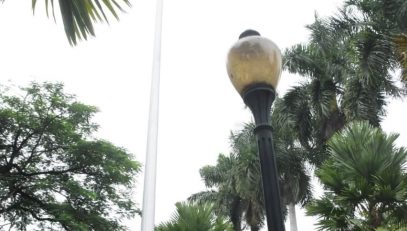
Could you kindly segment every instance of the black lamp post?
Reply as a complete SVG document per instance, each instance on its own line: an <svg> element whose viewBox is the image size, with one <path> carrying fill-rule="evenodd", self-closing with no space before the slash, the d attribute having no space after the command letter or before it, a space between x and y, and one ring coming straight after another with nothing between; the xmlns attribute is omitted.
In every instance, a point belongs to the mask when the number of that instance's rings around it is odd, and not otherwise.
<svg viewBox="0 0 407 231"><path fill-rule="evenodd" d="M275 98L275 91L281 72L281 53L278 47L270 40L261 36L257 31L251 30L247 30L241 34L238 41L233 45L228 54L227 63L227 70L232 83L243 99L245 103L251 110L254 116L256 127L254 131L257 138L261 168L266 211L268 231L284 231L285 229L281 209L280 195L276 162L272 140L272 128L270 124L270 114L271 106Z"/></svg>

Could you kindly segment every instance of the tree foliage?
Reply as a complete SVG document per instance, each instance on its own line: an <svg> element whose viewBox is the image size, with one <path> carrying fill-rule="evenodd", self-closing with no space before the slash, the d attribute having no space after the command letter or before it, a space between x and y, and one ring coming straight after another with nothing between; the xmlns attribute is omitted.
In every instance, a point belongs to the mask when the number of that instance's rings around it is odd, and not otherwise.
<svg viewBox="0 0 407 231"><path fill-rule="evenodd" d="M216 215L213 210L213 205L205 203L204 204L190 203L183 202L181 203L176 203L176 211L171 217L170 221L162 223L154 229L157 231L198 231L232 231L231 224L223 218Z"/></svg>
<svg viewBox="0 0 407 231"><path fill-rule="evenodd" d="M90 120L97 111L97 108L76 101L75 96L63 93L63 85L47 83L41 84L33 83L29 86L13 93L2 88L0 95L0 216L4 223L19 230L35 230L27 227L36 227L41 230L125 230L120 221L123 216L133 216L138 210L130 197L131 189L134 185L134 178L140 169L140 164L125 150L115 146L107 141L95 139L90 135L97 130L97 125Z"/></svg>
<svg viewBox="0 0 407 231"><path fill-rule="evenodd" d="M349 125L340 133L334 135L328 143L331 156L316 173L327 191L321 198L314 201L307 207L308 215L318 216L320 220L318 221L319 230L375 230L380 227L385 230L397 230L401 228L406 228L407 222L407 175L405 171L407 152L404 148L397 148L394 143L398 135L387 135L379 129L373 127L366 122L357 122Z"/></svg>

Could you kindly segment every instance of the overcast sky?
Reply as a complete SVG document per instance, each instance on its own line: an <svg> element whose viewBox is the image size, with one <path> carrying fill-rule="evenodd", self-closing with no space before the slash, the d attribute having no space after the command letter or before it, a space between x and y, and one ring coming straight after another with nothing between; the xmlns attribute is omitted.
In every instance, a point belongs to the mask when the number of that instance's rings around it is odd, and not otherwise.
<svg viewBox="0 0 407 231"><path fill-rule="evenodd" d="M255 29L272 40L283 50L297 43L306 42L309 34L304 25L312 23L316 12L321 16L331 15L343 1L337 0L207 0L203 1L173 0L164 2L159 136L156 215L156 223L166 220L174 210L174 202L185 200L192 193L205 190L198 171L202 166L215 163L219 153L229 153L229 135L231 130L239 129L242 123L251 121L251 115L230 83L226 73L225 64L226 53L242 31L249 28ZM143 163L145 158L149 95L152 61L155 8L155 0L132 0L133 6L121 18L120 23L112 19L110 25L103 24L96 27L97 37L81 43L76 47L71 47L65 37L62 24L58 19L56 23L45 15L43 3L39 0L38 9L34 17L31 10L31 0L9 0L0 6L0 82L4 84L11 80L14 84L23 85L33 81L64 81L67 92L76 94L81 101L98 107L100 112L95 119L102 127L97 135L127 149L136 155L137 160ZM389 113L383 125L386 131L401 133L398 144L407 144L407 124L403 123L406 112L404 103L398 100L388 107ZM281 95L291 86L295 85L301 78L283 73L278 91ZM299 230L313 230L312 224L316 219L306 218L299 212L298 216ZM141 208L142 198L143 175L139 176L136 198ZM132 230L140 230L140 218L133 221Z"/></svg>

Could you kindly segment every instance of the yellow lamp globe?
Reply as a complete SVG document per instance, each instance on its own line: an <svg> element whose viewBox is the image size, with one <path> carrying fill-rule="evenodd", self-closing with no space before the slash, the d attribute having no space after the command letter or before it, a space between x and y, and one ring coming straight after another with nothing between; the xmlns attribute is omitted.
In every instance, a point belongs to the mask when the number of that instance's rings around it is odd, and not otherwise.
<svg viewBox="0 0 407 231"><path fill-rule="evenodd" d="M252 30L247 30L240 35L239 39L230 49L227 56L227 72L232 83L241 96L245 91L252 86L257 85L266 85L271 86L275 91L281 74L282 64L281 52L275 43L268 39L260 36L259 32Z"/></svg>

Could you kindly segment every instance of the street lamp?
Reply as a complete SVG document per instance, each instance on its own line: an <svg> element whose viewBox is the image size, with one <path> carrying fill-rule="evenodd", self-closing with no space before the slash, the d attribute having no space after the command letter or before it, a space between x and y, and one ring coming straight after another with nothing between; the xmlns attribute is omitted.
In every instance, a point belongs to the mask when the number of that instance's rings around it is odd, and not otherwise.
<svg viewBox="0 0 407 231"><path fill-rule="evenodd" d="M239 40L233 45L228 54L227 61L227 69L230 80L238 92L242 97L245 103L252 111L255 121L256 127L254 130L257 140L261 167L268 231L285 231L281 210L280 195L276 162L272 140L272 128L270 124L270 114L271 106L275 98L275 90L280 77L282 64L281 53L278 47L270 40L261 36L257 31L251 30L247 30L239 36Z"/></svg>

